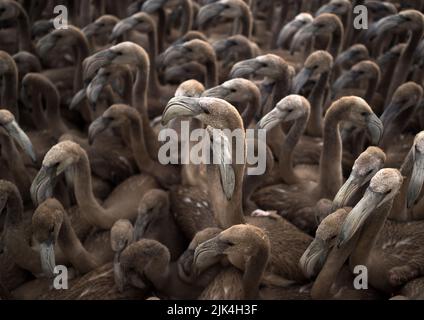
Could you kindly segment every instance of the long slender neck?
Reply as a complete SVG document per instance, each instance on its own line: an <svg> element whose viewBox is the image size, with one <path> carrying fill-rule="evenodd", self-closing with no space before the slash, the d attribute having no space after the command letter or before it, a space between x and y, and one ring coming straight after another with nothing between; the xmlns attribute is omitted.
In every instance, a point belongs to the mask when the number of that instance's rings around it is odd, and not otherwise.
<svg viewBox="0 0 424 320"><path fill-rule="evenodd" d="M232 168L234 169L235 179L235 185L233 194L230 200L227 199L222 188L220 173L218 165L207 165L207 175L210 182L209 193L216 220L218 224L221 228L225 229L237 224L244 224L244 218L242 202L243 202L242 192L243 188L243 181L245 169L246 155L244 152L243 164L237 164L237 153L240 153L240 146L237 146L237 143L232 143ZM244 151L246 150L245 137L243 133L243 139L239 139L244 142ZM242 128L243 132L244 132L244 128Z"/></svg>
<svg viewBox="0 0 424 320"><path fill-rule="evenodd" d="M9 135L5 136L0 134L0 138L1 154L4 160L6 158L7 165L13 177L14 177L15 183L19 188L20 192L22 192L25 202L30 199L26 196L30 188L32 180L28 173L24 163L21 155L17 149L13 141Z"/></svg>
<svg viewBox="0 0 424 320"><path fill-rule="evenodd" d="M75 45L76 59L77 64L76 66L74 78L74 92L78 92L79 90L83 88L83 69L82 64L84 59L88 57L89 53L89 47L88 42L85 36L82 32L79 31L74 33L77 40L76 47Z"/></svg>
<svg viewBox="0 0 424 320"><path fill-rule="evenodd" d="M340 22L337 27L333 33L331 41L331 43L329 46L328 50L333 57L335 59L336 59L341 50L343 44L344 34L343 26Z"/></svg>
<svg viewBox="0 0 424 320"><path fill-rule="evenodd" d="M366 265L371 252L379 236L380 232L384 226L385 221L391 210L393 203L393 199L388 201L377 208L374 211L371 215L367 220L365 225L360 232L360 237L358 241L355 249L353 253L350 258L349 264L352 270L355 265Z"/></svg>
<svg viewBox="0 0 424 320"><path fill-rule="evenodd" d="M142 59L138 66L136 80L133 86L132 97L133 105L138 111L142 117L144 135L145 135L147 147L149 151L150 157L153 159L157 159L159 147L157 137L150 124L147 108L147 87L149 76L149 63L148 59Z"/></svg>
<svg viewBox="0 0 424 320"><path fill-rule="evenodd" d="M156 69L155 64L156 59L157 55L158 46L157 43L157 37L156 26L154 25L153 24L152 29L148 34L149 48L149 57L151 62L150 68L149 87L149 91L150 95L156 97L160 92L160 87Z"/></svg>
<svg viewBox="0 0 424 320"><path fill-rule="evenodd" d="M143 132L142 127L142 122L140 118L135 116L131 118L130 130L131 148L139 170L148 174L152 174L152 171L154 162L149 156L148 151L146 146Z"/></svg>
<svg viewBox="0 0 424 320"><path fill-rule="evenodd" d="M19 43L20 51L27 51L31 53L35 53L35 50L33 44L31 40L30 33L29 19L28 16L24 10L22 10L19 15L18 18L18 24L20 39Z"/></svg>
<svg viewBox="0 0 424 320"><path fill-rule="evenodd" d="M253 20L249 7L245 6L245 8L243 5L243 12L241 16L242 29L241 34L247 38L250 38L252 33Z"/></svg>
<svg viewBox="0 0 424 320"><path fill-rule="evenodd" d="M40 260L37 252L30 247L30 243L31 235L27 228L23 225L23 204L18 190L14 189L9 192L8 196L6 221L5 228L6 232L5 237L5 246L9 255L11 256L12 260L20 267L31 272L36 275L42 273Z"/></svg>
<svg viewBox="0 0 424 320"><path fill-rule="evenodd" d="M386 103L389 102L395 91L401 84L405 82L408 75L408 72L413 60L413 56L418 45L422 37L423 33L423 27L413 31L407 46L404 50L396 66L392 79L388 93L386 97Z"/></svg>
<svg viewBox="0 0 424 320"><path fill-rule="evenodd" d="M276 80L275 83L273 93L273 97L272 106L274 106L283 98L288 95L290 90L292 86L292 80L290 76L288 70L287 70L285 75L280 79Z"/></svg>
<svg viewBox="0 0 424 320"><path fill-rule="evenodd" d="M207 73L206 80L205 86L206 84L206 89L209 89L218 85L218 72L216 59L215 57L211 57L207 60L206 65L206 69Z"/></svg>
<svg viewBox="0 0 424 320"><path fill-rule="evenodd" d="M411 150L407 155L400 169L401 174L405 177L400 190L397 196L395 197L391 211L388 218L395 221L407 221L409 217L406 206L407 195L407 191L413 168L413 153Z"/></svg>
<svg viewBox="0 0 424 320"><path fill-rule="evenodd" d="M43 111L41 100L42 95L38 94L34 94L31 98L32 114L32 119L35 126L38 130L44 130L48 129L50 124L49 124L45 115Z"/></svg>
<svg viewBox="0 0 424 320"><path fill-rule="evenodd" d="M123 79L124 88L123 91L123 97L124 103L125 103L129 105L134 106L134 102L132 99L132 86L134 82L134 80L132 74L130 70L125 70L122 77Z"/></svg>
<svg viewBox="0 0 424 320"><path fill-rule="evenodd" d="M46 116L48 123L48 127L56 139L60 139L58 138L67 131L66 126L62 120L60 112L60 98L59 93L55 87L50 85L46 83L44 86L43 94L45 98L46 102Z"/></svg>
<svg viewBox="0 0 424 320"><path fill-rule="evenodd" d="M320 198L324 198L333 199L336 194L342 185L343 180L341 164L342 158L342 143L339 128L339 123L345 110L335 105L333 109L329 109L324 120L323 145L320 162L320 175L318 189L320 193Z"/></svg>
<svg viewBox="0 0 424 320"><path fill-rule="evenodd" d="M77 203L81 211L84 215L88 222L94 226L97 226L106 229L110 228L113 222L108 221L108 217L105 211L96 200L92 190L92 186L91 171L88 158L85 152L82 152L81 157L74 169L74 191Z"/></svg>
<svg viewBox="0 0 424 320"><path fill-rule="evenodd" d="M71 263L78 271L82 273L86 273L92 270L98 266L98 264L95 259L84 247L81 243L74 230L71 223L69 218L64 211L63 221L58 235L58 243L64 254L68 258Z"/></svg>
<svg viewBox="0 0 424 320"><path fill-rule="evenodd" d="M190 0L183 0L181 4L184 15L182 20L181 29L181 35L185 35L186 33L192 29L193 19L193 8Z"/></svg>
<svg viewBox="0 0 424 320"><path fill-rule="evenodd" d="M311 292L311 297L314 299L332 299L331 289L333 285L336 281L341 269L354 249L356 243L358 238L357 233L348 243L341 248L334 247L329 254L324 265L314 283Z"/></svg>
<svg viewBox="0 0 424 320"><path fill-rule="evenodd" d="M245 268L243 276L243 280L244 298L247 300L254 299L258 298L260 282L267 264L269 255L270 255L269 248L265 246L260 245L256 247L258 247L258 251L255 256L249 258Z"/></svg>
<svg viewBox="0 0 424 320"><path fill-rule="evenodd" d="M255 90L251 92L253 92L253 96L247 107L244 110L241 116L242 116L243 121L245 129L246 128L248 128L254 117L260 108L261 99L259 90Z"/></svg>
<svg viewBox="0 0 424 320"><path fill-rule="evenodd" d="M2 102L3 106L14 114L15 118L19 118L19 112L17 104L18 88L18 72L15 64L11 62L10 65L10 71L4 74L4 84Z"/></svg>
<svg viewBox="0 0 424 320"><path fill-rule="evenodd" d="M374 94L379 84L379 77L377 76L369 79L368 84L367 90L364 96L364 100L366 100L370 105L374 105L372 103L372 100L374 96Z"/></svg>
<svg viewBox="0 0 424 320"><path fill-rule="evenodd" d="M295 174L293 166L293 154L295 147L300 139L306 127L309 115L309 113L296 120L290 129L289 133L287 134L280 152L279 157L279 172L281 179L288 184L295 184L299 182L299 178Z"/></svg>
<svg viewBox="0 0 424 320"><path fill-rule="evenodd" d="M331 72L325 72L321 74L319 79L315 85L308 99L311 105L311 112L306 131L307 134L314 137L322 137L323 124L322 111L325 98L325 94L330 75Z"/></svg>
<svg viewBox="0 0 424 320"><path fill-rule="evenodd" d="M158 35L158 44L159 52L163 52L164 50L165 35L166 29L165 27L166 23L166 14L164 9L162 8L161 8L157 11L158 15L158 27L157 31Z"/></svg>

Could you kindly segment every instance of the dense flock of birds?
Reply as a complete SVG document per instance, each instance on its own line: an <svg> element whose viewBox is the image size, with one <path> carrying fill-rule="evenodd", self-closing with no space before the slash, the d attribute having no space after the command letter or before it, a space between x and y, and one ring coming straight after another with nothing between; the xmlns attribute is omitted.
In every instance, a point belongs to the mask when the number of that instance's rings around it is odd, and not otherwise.
<svg viewBox="0 0 424 320"><path fill-rule="evenodd" d="M424 159L424 39L424 0L208 0L68 0L0 0L0 299L424 299ZM250 163L235 161L236 142L226 139L221 148L210 149L222 162L211 164L181 164L181 156L171 154L179 164L161 164L159 135L165 129L174 129L182 143L182 122L190 124L190 130L239 129L250 152L266 150L266 169L264 175L247 175ZM57 4L65 6L69 24L58 28ZM247 135L245 129L266 131L266 148L260 149L263 140ZM364 28L354 28L360 4L369 13L361 19ZM357 276L363 277L358 289Z"/></svg>

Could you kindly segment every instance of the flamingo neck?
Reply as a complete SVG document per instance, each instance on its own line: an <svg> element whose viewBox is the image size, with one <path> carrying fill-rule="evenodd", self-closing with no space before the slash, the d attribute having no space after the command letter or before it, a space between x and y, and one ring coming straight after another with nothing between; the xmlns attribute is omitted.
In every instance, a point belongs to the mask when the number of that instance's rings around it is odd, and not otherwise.
<svg viewBox="0 0 424 320"><path fill-rule="evenodd" d="M108 229L112 226L114 222L109 221L107 213L96 200L92 190L92 184L91 171L88 158L86 153L82 152L79 160L74 169L74 191L77 203L81 211L88 222L94 226L97 226L103 229Z"/></svg>
<svg viewBox="0 0 424 320"><path fill-rule="evenodd" d="M64 213L63 220L58 236L58 243L64 254L68 258L70 262L79 272L86 273L92 270L98 266L98 263L95 262L95 258L86 250L75 233L69 218L65 211Z"/></svg>
<svg viewBox="0 0 424 320"><path fill-rule="evenodd" d="M392 208L393 203L393 199L388 201L377 208L374 211L367 220L361 231L357 232L361 235L360 236L355 248L350 258L349 265L352 270L357 265L367 265L368 260L370 256L372 250L377 240L387 218Z"/></svg>
<svg viewBox="0 0 424 320"><path fill-rule="evenodd" d="M307 127L306 132L309 136L316 137L322 137L323 124L322 113L322 108L325 101L326 91L327 86L329 81L331 72L325 72L321 74L319 79L312 90L308 100L310 101L311 107L311 112Z"/></svg>
<svg viewBox="0 0 424 320"><path fill-rule="evenodd" d="M339 128L339 124L343 117L345 111L344 108L339 108L335 107L329 110L324 120L323 141L323 148L320 161L320 173L318 189L321 198L333 199L342 185L343 181L341 160L342 162L342 143Z"/></svg>
<svg viewBox="0 0 424 320"><path fill-rule="evenodd" d="M295 174L293 166L293 154L295 147L299 141L306 127L309 116L309 112L302 117L297 120L292 126L287 134L280 152L279 157L279 169L280 177L288 184L294 184L299 183L299 177Z"/></svg>

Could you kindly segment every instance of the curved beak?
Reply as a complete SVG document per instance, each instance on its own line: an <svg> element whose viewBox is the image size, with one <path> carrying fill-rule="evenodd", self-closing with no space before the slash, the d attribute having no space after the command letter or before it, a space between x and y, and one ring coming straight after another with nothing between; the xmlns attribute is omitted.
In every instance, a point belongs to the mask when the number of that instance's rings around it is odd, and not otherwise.
<svg viewBox="0 0 424 320"><path fill-rule="evenodd" d="M245 60L237 63L233 66L231 71L230 74L230 78L238 78L247 77L251 75L254 75L255 73L261 66L260 62L259 62L254 58L252 59Z"/></svg>
<svg viewBox="0 0 424 320"><path fill-rule="evenodd" d="M96 35L98 28L98 24L97 26L96 22L93 22L84 27L81 31L83 32L86 37L90 37Z"/></svg>
<svg viewBox="0 0 424 320"><path fill-rule="evenodd" d="M125 275L122 270L120 262L121 251L115 253L114 257L113 266L114 277L115 283L117 287L120 292L123 292L126 284L126 280Z"/></svg>
<svg viewBox="0 0 424 320"><path fill-rule="evenodd" d="M324 13L333 13L335 12L337 8L336 7L333 3L329 3L320 7L316 13L316 16L318 16Z"/></svg>
<svg viewBox="0 0 424 320"><path fill-rule="evenodd" d="M57 172L57 167L49 167L42 166L32 183L30 188L31 198L35 206L37 206L48 198L52 197L53 193L53 188L56 182Z"/></svg>
<svg viewBox="0 0 424 320"><path fill-rule="evenodd" d="M362 227L367 219L371 214L378 206L383 199L385 194L379 194L368 189L367 190L363 197L350 212L346 218L340 231L337 243L338 247L344 246Z"/></svg>
<svg viewBox="0 0 424 320"><path fill-rule="evenodd" d="M37 44L36 49L40 57L44 57L50 51L54 48L55 44L53 37L49 33L40 39Z"/></svg>
<svg viewBox="0 0 424 320"><path fill-rule="evenodd" d="M423 181L424 183L424 156L420 151L419 153L415 148L414 153L414 160L413 169L407 192L407 209L413 207L421 192Z"/></svg>
<svg viewBox="0 0 424 320"><path fill-rule="evenodd" d="M268 131L275 127L277 125L281 122L282 122L284 114L277 108L275 108L272 110L267 114L258 122L257 127L259 129L264 129Z"/></svg>
<svg viewBox="0 0 424 320"><path fill-rule="evenodd" d="M161 65L161 66L165 66L170 64L173 63L179 62L181 60L185 58L185 51L186 51L183 44L178 44L170 47L166 50L158 61Z"/></svg>
<svg viewBox="0 0 424 320"><path fill-rule="evenodd" d="M55 261L54 242L52 239L50 239L40 244L40 255L41 267L43 272L46 277L51 278L54 276Z"/></svg>
<svg viewBox="0 0 424 320"><path fill-rule="evenodd" d="M117 55L111 50L107 49L102 51L101 51L85 59L83 64L84 72L84 78L87 79L92 79L98 70L103 67L110 64Z"/></svg>
<svg viewBox="0 0 424 320"><path fill-rule="evenodd" d="M84 87L83 89L79 90L73 97L69 106L69 110L76 110L77 108L80 104L87 96L87 91Z"/></svg>
<svg viewBox="0 0 424 320"><path fill-rule="evenodd" d="M183 279L184 281L189 283L195 280L195 275L192 269L193 265L195 250L189 249L189 248L183 252L178 259L177 265L178 267L178 273L179 277Z"/></svg>
<svg viewBox="0 0 424 320"><path fill-rule="evenodd" d="M40 36L48 34L50 31L54 29L54 26L53 19L49 19L51 20L39 20L34 22L31 29L31 34L32 38L36 38Z"/></svg>
<svg viewBox="0 0 424 320"><path fill-rule="evenodd" d="M277 46L280 48L289 48L293 39L294 36L304 24L299 21L299 22L294 21L291 23L289 23L282 28L279 34L277 41Z"/></svg>
<svg viewBox="0 0 424 320"><path fill-rule="evenodd" d="M151 215L147 214L138 214L138 216L134 226L134 241L137 241L143 238L146 231L147 227L150 223L152 219Z"/></svg>
<svg viewBox="0 0 424 320"><path fill-rule="evenodd" d="M207 5L202 6L198 12L197 17L197 25L200 29L201 28L205 25L211 22L211 20L220 15L223 10L225 9L225 5L221 3L217 2L216 3L212 3Z"/></svg>
<svg viewBox="0 0 424 320"><path fill-rule="evenodd" d="M315 238L310 244L303 254L299 261L299 265L303 272L306 277L310 279L316 277L321 270L325 262L328 255L330 249L326 243L326 242L319 238Z"/></svg>
<svg viewBox="0 0 424 320"><path fill-rule="evenodd" d="M15 120L12 121L4 125L3 126L10 136L20 145L23 150L31 159L35 164L36 160L36 156L34 151L33 146L29 138L21 128Z"/></svg>
<svg viewBox="0 0 424 320"><path fill-rule="evenodd" d="M192 269L193 269L196 275L200 275L202 273L207 269L221 260L224 255L225 250L228 248L228 244L225 243L219 240L219 236L218 236L206 241L199 245L195 250Z"/></svg>
<svg viewBox="0 0 424 320"><path fill-rule="evenodd" d="M395 28L398 28L400 24L402 24L405 20L403 16L398 14L394 15L391 15L381 19L376 23L376 31L378 34L378 36L382 36L385 33Z"/></svg>
<svg viewBox="0 0 424 320"><path fill-rule="evenodd" d="M109 41L113 41L117 39L117 38L121 36L126 32L131 29L135 26L137 22L134 18L130 17L127 18L122 20L116 24L112 31L112 33L109 38Z"/></svg>
<svg viewBox="0 0 424 320"><path fill-rule="evenodd" d="M90 124L88 131L88 139L90 146L94 141L95 137L107 129L110 124L112 120L112 119L104 117L105 116L100 116L94 121Z"/></svg>
<svg viewBox="0 0 424 320"><path fill-rule="evenodd" d="M334 94L353 82L357 79L358 75L356 72L352 71L348 71L338 78L333 85L332 89L333 93Z"/></svg>
<svg viewBox="0 0 424 320"><path fill-rule="evenodd" d="M230 90L220 85L207 90L203 92L202 97L209 97L220 98L222 99L227 96L230 92Z"/></svg>
<svg viewBox="0 0 424 320"><path fill-rule="evenodd" d="M292 54L301 47L303 43L314 35L315 27L312 23L309 23L299 30L294 36L291 43L290 49L290 53Z"/></svg>
<svg viewBox="0 0 424 320"><path fill-rule="evenodd" d="M381 121L373 112L368 118L367 121L367 130L370 136L372 145L378 145L382 137L384 129L383 123Z"/></svg>
<svg viewBox="0 0 424 320"><path fill-rule="evenodd" d="M345 207L354 194L358 191L361 186L366 183L367 180L365 179L361 182L360 178L351 174L341 188L340 188L333 201L332 206L331 212L333 212L340 208Z"/></svg>
<svg viewBox="0 0 424 320"><path fill-rule="evenodd" d="M215 41L212 46L218 58L222 59L224 55L225 55L228 53L228 49L236 44L234 40L230 39L220 39L222 40Z"/></svg>
<svg viewBox="0 0 424 320"><path fill-rule="evenodd" d="M309 68L303 68L296 76L293 81L293 93L298 94L303 87L313 74L313 70Z"/></svg>
<svg viewBox="0 0 424 320"><path fill-rule="evenodd" d="M87 88L87 98L91 105L95 105L96 104L101 93L103 89L107 84L108 79L105 75L98 72L96 75L89 84Z"/></svg>
<svg viewBox="0 0 424 320"><path fill-rule="evenodd" d="M173 119L178 117L189 116L194 117L200 114L205 113L199 102L198 98L180 96L182 97L175 97L170 100L167 105L163 113L162 118L162 122L161 120L162 125L166 125Z"/></svg>
<svg viewBox="0 0 424 320"><path fill-rule="evenodd" d="M351 60L354 59L357 53L357 51L352 50L348 50L344 52L343 52L337 56L337 57L334 64L337 65L344 65L346 62Z"/></svg>
<svg viewBox="0 0 424 320"><path fill-rule="evenodd" d="M380 117L380 119L385 127L387 130L389 126L395 119L402 110L402 105L398 102L392 101L385 109L383 113Z"/></svg>
<svg viewBox="0 0 424 320"><path fill-rule="evenodd" d="M153 13L162 7L168 0L148 0L144 2L141 9L142 11L150 14Z"/></svg>

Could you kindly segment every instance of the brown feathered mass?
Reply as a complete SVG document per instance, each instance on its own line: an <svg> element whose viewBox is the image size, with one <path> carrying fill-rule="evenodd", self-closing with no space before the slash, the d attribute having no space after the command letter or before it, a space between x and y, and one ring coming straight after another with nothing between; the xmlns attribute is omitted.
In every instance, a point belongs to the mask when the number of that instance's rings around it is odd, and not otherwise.
<svg viewBox="0 0 424 320"><path fill-rule="evenodd" d="M424 299L424 57L424 1L392 0L251 0L152 0L42 1L0 0L0 299L105 300L132 299ZM66 10L57 13L57 5L64 5Z"/></svg>

